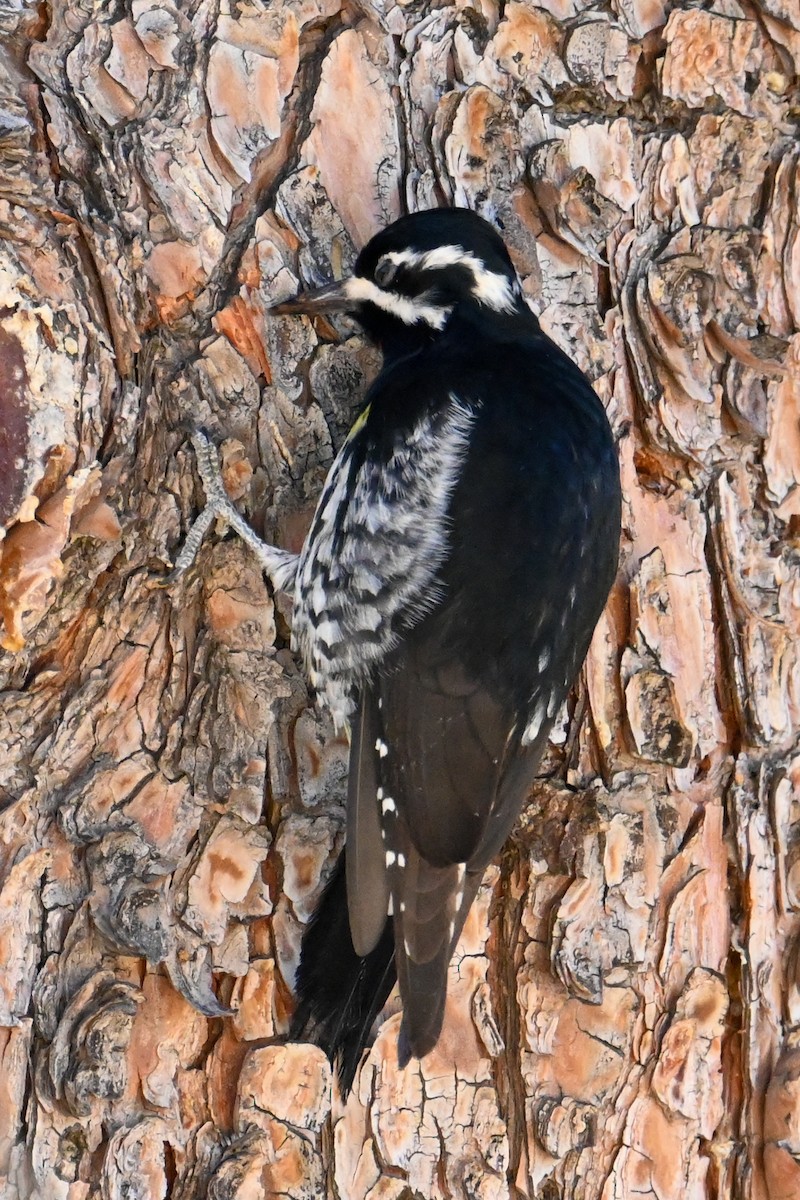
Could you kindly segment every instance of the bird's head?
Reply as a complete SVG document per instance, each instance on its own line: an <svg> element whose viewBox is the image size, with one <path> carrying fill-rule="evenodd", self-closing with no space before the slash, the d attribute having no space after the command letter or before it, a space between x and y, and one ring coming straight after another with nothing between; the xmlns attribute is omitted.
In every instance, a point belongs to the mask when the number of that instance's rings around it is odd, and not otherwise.
<svg viewBox="0 0 800 1200"><path fill-rule="evenodd" d="M317 314L341 311L353 316L373 340L385 350L427 342L443 332L455 314L483 311L484 315L510 315L527 311L518 279L504 243L493 227L476 213L462 209L437 209L404 216L371 239L358 256L353 275L344 281L306 292L273 308L273 312Z"/></svg>

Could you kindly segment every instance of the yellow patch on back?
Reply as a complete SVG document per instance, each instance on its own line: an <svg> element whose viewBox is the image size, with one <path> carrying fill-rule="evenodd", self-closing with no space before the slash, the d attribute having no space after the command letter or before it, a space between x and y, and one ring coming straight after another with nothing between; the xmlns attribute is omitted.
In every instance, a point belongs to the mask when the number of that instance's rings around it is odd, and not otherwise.
<svg viewBox="0 0 800 1200"><path fill-rule="evenodd" d="M349 442L355 437L364 426L368 418L371 407L369 403L355 420L347 436L346 441Z"/></svg>

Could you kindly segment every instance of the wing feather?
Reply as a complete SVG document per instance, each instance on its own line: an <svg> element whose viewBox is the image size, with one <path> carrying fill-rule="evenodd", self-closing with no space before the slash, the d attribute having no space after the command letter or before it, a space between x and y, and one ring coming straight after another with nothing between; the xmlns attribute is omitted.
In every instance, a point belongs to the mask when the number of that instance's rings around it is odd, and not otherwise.
<svg viewBox="0 0 800 1200"><path fill-rule="evenodd" d="M442 654L439 622L430 619L420 631L413 631L403 648L402 660L381 680L381 717L387 753L381 767L384 784L399 803L412 843L429 864L441 867L470 861L478 853L510 762L509 732L517 719L511 709L473 678L454 655L441 670L430 670L429 662ZM541 743L530 749L513 745L513 751L523 760L514 772L516 800L521 803L540 756Z"/></svg>
<svg viewBox="0 0 800 1200"><path fill-rule="evenodd" d="M380 758L376 750L379 733L375 696L366 687L361 694L359 709L352 728L346 825L347 863L347 898L351 935L356 954L367 956L379 942L387 920L389 892L378 797L379 781L377 768Z"/></svg>
<svg viewBox="0 0 800 1200"><path fill-rule="evenodd" d="M433 867L419 855L410 839L406 839L405 867L392 873L393 894L397 896L395 903L395 962L403 1000L403 1042L414 1055L421 1057L433 1047L441 1030L446 994L447 971L452 950L456 913L454 901L461 872L458 866Z"/></svg>

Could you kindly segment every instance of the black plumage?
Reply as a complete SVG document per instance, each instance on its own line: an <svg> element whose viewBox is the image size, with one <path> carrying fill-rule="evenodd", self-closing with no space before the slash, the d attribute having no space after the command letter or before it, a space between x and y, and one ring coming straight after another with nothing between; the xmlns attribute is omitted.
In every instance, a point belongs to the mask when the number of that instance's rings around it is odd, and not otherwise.
<svg viewBox="0 0 800 1200"><path fill-rule="evenodd" d="M349 1088L371 1027L397 975L404 1007L400 1059L430 1051L441 1029L448 963L486 866L501 849L525 801L555 716L577 675L616 572L620 521L619 474L612 437L602 405L579 369L542 331L525 303L505 246L490 224L466 210L439 210L403 218L374 238L359 256L353 279L281 306L286 313L347 308L384 352L384 367L368 393L366 408L334 465L298 566L294 633L314 685L338 721L352 726L346 870L340 861L303 941L293 1037L314 1037L339 1064L342 1085Z"/></svg>

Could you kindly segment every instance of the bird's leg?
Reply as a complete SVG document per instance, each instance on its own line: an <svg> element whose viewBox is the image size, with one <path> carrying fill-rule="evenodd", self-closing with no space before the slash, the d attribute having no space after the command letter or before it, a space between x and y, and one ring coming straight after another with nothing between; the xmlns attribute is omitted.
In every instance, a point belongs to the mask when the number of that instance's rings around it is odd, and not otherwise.
<svg viewBox="0 0 800 1200"><path fill-rule="evenodd" d="M220 518L236 532L253 552L265 573L277 589L291 589L299 556L270 545L261 540L237 510L229 498L225 489L220 469L217 449L200 430L191 433L191 440L196 455L198 468L207 503L193 524L177 557L168 579L170 583L181 577L194 562L205 534L215 519Z"/></svg>

